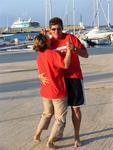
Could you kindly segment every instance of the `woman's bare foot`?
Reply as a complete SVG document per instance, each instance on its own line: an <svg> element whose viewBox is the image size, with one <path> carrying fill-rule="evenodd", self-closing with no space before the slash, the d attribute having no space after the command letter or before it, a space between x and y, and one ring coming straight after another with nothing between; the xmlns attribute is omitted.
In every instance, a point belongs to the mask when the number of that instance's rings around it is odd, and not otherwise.
<svg viewBox="0 0 113 150"><path fill-rule="evenodd" d="M49 148L53 149L57 148L56 147L53 142L49 141L48 141L46 146Z"/></svg>
<svg viewBox="0 0 113 150"><path fill-rule="evenodd" d="M40 136L37 134L35 135L34 136L34 141L41 142Z"/></svg>
<svg viewBox="0 0 113 150"><path fill-rule="evenodd" d="M76 139L74 145L75 149L76 148L81 146L81 143L79 139Z"/></svg>

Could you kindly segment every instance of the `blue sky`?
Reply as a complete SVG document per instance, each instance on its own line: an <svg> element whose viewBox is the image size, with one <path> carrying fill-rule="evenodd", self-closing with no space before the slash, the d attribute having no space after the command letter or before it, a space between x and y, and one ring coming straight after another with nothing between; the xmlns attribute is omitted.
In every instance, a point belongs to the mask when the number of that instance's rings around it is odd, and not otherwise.
<svg viewBox="0 0 113 150"><path fill-rule="evenodd" d="M31 17L33 20L37 21L42 25L44 26L45 24L45 10L46 6L45 1L47 0L0 0L0 27L5 26L10 26L17 18L28 19ZM64 22L64 24L72 24L73 20L73 5L72 0L51 0L52 4L52 17L57 16L62 18ZM82 16L82 19L85 25L92 25L93 19L93 0L75 0L75 23L78 24L80 20L80 16ZM113 0L110 0L110 21L112 25L113 23L113 19L111 16L113 13ZM100 24L106 24L105 18L103 14L101 8L100 10ZM103 2L101 3L106 13L107 13L107 5L106 1L109 1L107 0L100 0Z"/></svg>

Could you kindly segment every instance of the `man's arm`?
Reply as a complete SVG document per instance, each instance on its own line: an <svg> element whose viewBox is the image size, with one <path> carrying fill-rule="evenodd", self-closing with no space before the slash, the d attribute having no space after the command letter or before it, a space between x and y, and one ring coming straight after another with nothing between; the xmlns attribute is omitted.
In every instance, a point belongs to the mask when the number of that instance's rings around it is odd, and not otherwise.
<svg viewBox="0 0 113 150"><path fill-rule="evenodd" d="M76 48L70 41L70 45L71 49L75 50L78 54L80 56L86 58L88 58L89 55L86 48L85 47L83 48Z"/></svg>
<svg viewBox="0 0 113 150"><path fill-rule="evenodd" d="M71 42L74 47L74 48L78 54L80 56L86 58L88 58L88 51L87 50L81 42L76 36L72 35L71 34L71 39L70 37Z"/></svg>
<svg viewBox="0 0 113 150"><path fill-rule="evenodd" d="M79 56L86 58L88 58L89 55L86 48L75 48L75 49L77 52Z"/></svg>

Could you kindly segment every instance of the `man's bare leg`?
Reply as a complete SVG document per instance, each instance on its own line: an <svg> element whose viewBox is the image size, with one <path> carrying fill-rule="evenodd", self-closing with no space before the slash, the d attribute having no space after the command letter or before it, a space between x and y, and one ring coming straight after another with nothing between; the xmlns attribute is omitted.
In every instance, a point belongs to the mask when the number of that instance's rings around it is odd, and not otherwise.
<svg viewBox="0 0 113 150"><path fill-rule="evenodd" d="M74 128L75 139L75 143L74 146L76 147L80 147L81 146L80 139L80 135L79 134L80 130L81 118L81 114L80 107L76 107L76 108L71 107L72 113L72 120Z"/></svg>

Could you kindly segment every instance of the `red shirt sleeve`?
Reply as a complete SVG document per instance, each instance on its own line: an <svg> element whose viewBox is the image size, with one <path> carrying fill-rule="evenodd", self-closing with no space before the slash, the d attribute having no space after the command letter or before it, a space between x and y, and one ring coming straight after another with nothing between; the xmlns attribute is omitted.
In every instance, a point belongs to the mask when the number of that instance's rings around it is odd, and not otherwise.
<svg viewBox="0 0 113 150"><path fill-rule="evenodd" d="M83 45L77 37L73 35L72 34L69 38L72 43L73 43L76 48L81 48L85 49L84 45Z"/></svg>

